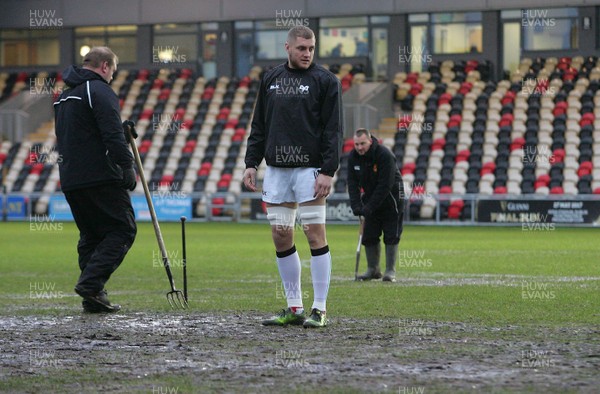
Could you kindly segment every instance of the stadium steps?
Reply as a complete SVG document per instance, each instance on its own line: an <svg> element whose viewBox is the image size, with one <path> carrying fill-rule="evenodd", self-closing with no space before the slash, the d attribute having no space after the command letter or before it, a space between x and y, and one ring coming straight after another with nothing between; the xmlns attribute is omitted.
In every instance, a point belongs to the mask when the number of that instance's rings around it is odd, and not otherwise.
<svg viewBox="0 0 600 394"><path fill-rule="evenodd" d="M28 140L32 143L43 143L50 139L54 139L54 130L55 126L54 124L54 120L50 120L41 124L35 132L30 133L28 136Z"/></svg>

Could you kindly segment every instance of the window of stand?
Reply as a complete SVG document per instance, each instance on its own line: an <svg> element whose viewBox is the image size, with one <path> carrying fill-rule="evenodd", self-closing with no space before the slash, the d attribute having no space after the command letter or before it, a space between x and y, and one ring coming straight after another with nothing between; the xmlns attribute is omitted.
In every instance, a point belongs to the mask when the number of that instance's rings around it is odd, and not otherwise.
<svg viewBox="0 0 600 394"><path fill-rule="evenodd" d="M320 58L329 57L337 58L340 57L363 57L369 55L369 40L368 17L323 18L320 19L319 26L318 53Z"/></svg>
<svg viewBox="0 0 600 394"><path fill-rule="evenodd" d="M108 46L117 55L120 64L132 64L137 62L137 26L133 25L118 25L116 26L100 26L80 27L75 29L75 51L74 55L75 63L81 63L85 54L92 46Z"/></svg>
<svg viewBox="0 0 600 394"><path fill-rule="evenodd" d="M17 66L58 65L59 61L60 47L58 35L58 30L54 29L21 29L17 30L0 30L0 66L6 67Z"/></svg>
<svg viewBox="0 0 600 394"><path fill-rule="evenodd" d="M260 60L283 59L287 58L287 54L285 50L285 43L287 39L287 33L290 27L282 27L276 18L272 20L258 21L254 23L255 33L254 39L255 43L255 51L256 59Z"/></svg>
<svg viewBox="0 0 600 394"><path fill-rule="evenodd" d="M409 64L411 71L424 71L432 59L432 55L460 54L469 53L478 53L482 52L483 41L482 12L455 12L450 13L414 14L409 15L410 36L410 45L399 48L399 62Z"/></svg>
<svg viewBox="0 0 600 394"><path fill-rule="evenodd" d="M454 13L437 13L431 14L431 23L430 27L433 39L433 53L440 54L477 53L482 51L482 12L456 12Z"/></svg>
<svg viewBox="0 0 600 394"><path fill-rule="evenodd" d="M522 28L523 49L528 51L543 50L560 50L577 49L579 45L578 8L556 8L554 9L526 9L520 10L520 21Z"/></svg>
<svg viewBox="0 0 600 394"><path fill-rule="evenodd" d="M159 64L168 64L182 66L190 66L196 63L198 59L198 24L158 24L153 26L152 63Z"/></svg>

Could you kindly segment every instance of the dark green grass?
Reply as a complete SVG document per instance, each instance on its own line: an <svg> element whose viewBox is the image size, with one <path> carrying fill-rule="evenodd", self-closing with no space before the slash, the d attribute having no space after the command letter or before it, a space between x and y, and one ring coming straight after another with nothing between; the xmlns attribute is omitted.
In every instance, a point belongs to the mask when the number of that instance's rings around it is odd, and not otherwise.
<svg viewBox="0 0 600 394"><path fill-rule="evenodd" d="M329 225L328 238L333 258L332 280L328 303L330 317L385 318L419 318L438 321L460 321L492 326L505 324L576 325L600 324L600 271L598 267L598 229L557 227L554 231L522 231L520 227L432 227L406 226L401 245L399 282L394 284L377 282L357 283L353 281L357 226ZM268 224L187 223L188 279L191 311L225 313L249 310L259 313L270 313L285 307ZM4 278L0 293L1 314L71 314L79 312L79 299L72 293L78 274L76 250L77 232L73 222L41 230L31 229L28 223L0 223L0 267ZM151 224L140 222L137 240L126 259L107 286L113 301L123 305L125 311L170 311L165 295L169 289ZM182 286L180 223L162 223L162 229L178 287ZM310 254L304 236L298 233L296 242L303 264L303 288L306 308L312 303L309 263ZM525 298L522 292L532 288L542 291L537 298ZM52 287L48 298L36 296L39 286ZM596 278L576 281L572 277ZM361 272L367 263L363 254Z"/></svg>

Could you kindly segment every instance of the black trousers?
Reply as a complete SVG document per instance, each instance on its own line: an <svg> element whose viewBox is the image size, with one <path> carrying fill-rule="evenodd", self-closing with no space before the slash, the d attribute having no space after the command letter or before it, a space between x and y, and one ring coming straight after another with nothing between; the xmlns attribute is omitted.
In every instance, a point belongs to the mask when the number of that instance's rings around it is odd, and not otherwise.
<svg viewBox="0 0 600 394"><path fill-rule="evenodd" d="M80 276L76 287L88 292L95 293L101 291L113 272L118 268L134 241L137 231L133 209L128 192L114 184L110 184L94 187L63 192L69 204L80 233L80 237L77 247L79 258Z"/></svg>
<svg viewBox="0 0 600 394"><path fill-rule="evenodd" d="M385 245L395 245L399 243L403 229L404 200L395 200L390 197L386 199L380 207L370 215L365 218L364 229L363 233L362 244L366 246L370 246L379 244L381 235L383 232L383 240Z"/></svg>

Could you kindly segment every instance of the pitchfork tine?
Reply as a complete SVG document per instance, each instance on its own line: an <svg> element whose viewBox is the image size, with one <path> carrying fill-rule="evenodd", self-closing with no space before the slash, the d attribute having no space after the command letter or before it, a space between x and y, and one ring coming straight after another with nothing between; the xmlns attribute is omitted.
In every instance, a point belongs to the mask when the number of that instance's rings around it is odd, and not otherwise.
<svg viewBox="0 0 600 394"><path fill-rule="evenodd" d="M187 302L186 302L184 297L182 291L178 290L174 290L172 291L167 293L167 297L168 301L172 308L188 309L187 308Z"/></svg>

